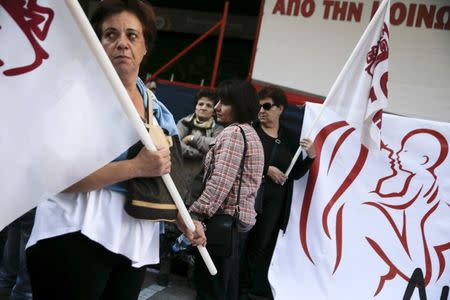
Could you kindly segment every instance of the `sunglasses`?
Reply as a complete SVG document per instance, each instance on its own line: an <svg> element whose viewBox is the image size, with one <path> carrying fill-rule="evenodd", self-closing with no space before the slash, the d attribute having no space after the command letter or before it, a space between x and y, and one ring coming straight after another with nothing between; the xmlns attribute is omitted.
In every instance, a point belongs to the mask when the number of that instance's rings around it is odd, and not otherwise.
<svg viewBox="0 0 450 300"><path fill-rule="evenodd" d="M265 110L269 110L274 106L276 106L276 104L267 102L261 105L259 105L260 110L262 107Z"/></svg>

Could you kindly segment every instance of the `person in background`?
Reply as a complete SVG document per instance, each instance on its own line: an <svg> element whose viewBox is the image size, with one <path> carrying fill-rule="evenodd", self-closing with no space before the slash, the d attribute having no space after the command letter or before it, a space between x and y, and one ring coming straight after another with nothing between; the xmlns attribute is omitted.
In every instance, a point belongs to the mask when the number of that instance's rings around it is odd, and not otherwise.
<svg viewBox="0 0 450 300"><path fill-rule="evenodd" d="M288 103L284 92L278 86L266 86L258 94L260 108L257 121L254 126L264 148L264 193L262 199L262 213L257 216L256 223L249 235L246 251L242 261L240 289L240 299L248 299L249 293L269 298L273 298L267 276L269 267L279 230L285 231L289 216L292 198L294 180L298 179L305 175L312 164L315 157L314 143L307 139L300 140L296 135L280 125L280 118ZM299 157L287 178L284 174L300 144L307 153L305 158Z"/></svg>
<svg viewBox="0 0 450 300"><path fill-rule="evenodd" d="M195 97L195 111L178 121L177 126L182 148L183 161L187 182L187 186L190 186L194 178L201 170L203 160L210 147L214 142L219 133L223 130L223 126L217 124L214 118L214 107L216 103L214 93L211 89L205 88L199 90ZM195 259L188 249L175 254L171 251L171 247L180 233L174 224L168 223L164 223L164 232L161 236L161 254L160 271L156 278L156 282L162 286L167 286L169 281L169 276L171 269L171 262L175 256L186 262L188 266L187 274L190 285L193 285L193 275ZM185 202L188 207L192 204L193 199L186 198Z"/></svg>
<svg viewBox="0 0 450 300"><path fill-rule="evenodd" d="M138 298L145 273L145 265L159 263L159 222L136 219L128 215L124 209L126 190L125 180L138 177L156 177L169 173L171 169L170 151L167 147L152 151L143 148L133 159L126 159L127 151L113 161L74 184L61 193L39 204L37 208L34 226L27 247L27 264L31 281L34 300L77 300L102 299L133 300ZM131 1L105 0L99 3L91 18L94 29L137 111L143 120L150 120L151 116L147 115L148 107L153 113L153 121L173 135L177 132L176 125L171 114L163 104L158 101L154 95L149 95L142 80L138 78L139 69L144 56L150 54L156 34L155 17L152 7L145 1ZM186 232L195 246L198 239L192 233ZM204 244L206 240L202 234L199 243ZM196 226L201 227L200 222L195 222Z"/></svg>
<svg viewBox="0 0 450 300"><path fill-rule="evenodd" d="M228 80L219 84L216 90L218 102L215 107L217 122L225 126L224 130L218 135L215 142L206 155L204 166L205 170L205 187L199 198L193 202L189 209L194 219L201 220L209 218L216 214L225 214L234 215L236 210L239 212L238 233L238 242L235 246L230 257L212 257L218 271L218 275L210 276L204 263L195 263L195 279L197 294L197 299L224 299L231 300L238 299L239 269L241 253L246 241L248 233L255 223L256 213L254 209L255 196L261 181L264 161L263 160L264 155L261 143L255 131L250 123L257 117L258 105L256 91L249 82L234 80ZM240 178L240 168L244 153L244 138L239 127L243 129L246 139L247 148L245 156L242 178ZM238 188L241 181L240 200L239 207L237 207Z"/></svg>
<svg viewBox="0 0 450 300"><path fill-rule="evenodd" d="M203 160L210 147L224 127L216 122L214 118L214 107L216 103L213 90L208 89L200 89L195 97L195 112L179 120L177 126L180 138L182 142L183 161L187 172L188 181L188 187L192 180L197 175L201 169ZM187 203L189 206L191 203Z"/></svg>
<svg viewBox="0 0 450 300"><path fill-rule="evenodd" d="M30 236L34 221L35 213L35 209L32 209L14 221L5 228L6 238L4 248L0 253L2 256L0 263L0 296L8 296L10 300L30 300L33 298L29 276L26 266L26 262L25 247Z"/></svg>

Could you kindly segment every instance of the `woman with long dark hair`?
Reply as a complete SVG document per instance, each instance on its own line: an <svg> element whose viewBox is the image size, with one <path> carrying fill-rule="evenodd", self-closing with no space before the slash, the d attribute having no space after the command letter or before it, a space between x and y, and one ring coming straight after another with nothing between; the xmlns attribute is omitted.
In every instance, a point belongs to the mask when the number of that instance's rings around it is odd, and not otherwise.
<svg viewBox="0 0 450 300"><path fill-rule="evenodd" d="M221 82L215 91L218 102L215 107L217 122L226 127L217 137L215 143L208 152L205 159L205 187L199 198L191 205L189 210L195 219L200 220L208 219L217 214L227 214L233 216L238 211L238 242L229 257L212 257L218 271L217 276L210 276L204 264L200 261L196 264L195 275L197 294L197 299L225 299L229 300L238 299L239 272L240 258L249 232L255 223L256 213L254 209L255 195L260 184L263 167L263 149L260 141L250 122L255 119L258 111L258 104L256 92L252 85L248 82L235 80ZM241 179L240 173L242 160L244 160ZM239 205L236 204L239 198Z"/></svg>

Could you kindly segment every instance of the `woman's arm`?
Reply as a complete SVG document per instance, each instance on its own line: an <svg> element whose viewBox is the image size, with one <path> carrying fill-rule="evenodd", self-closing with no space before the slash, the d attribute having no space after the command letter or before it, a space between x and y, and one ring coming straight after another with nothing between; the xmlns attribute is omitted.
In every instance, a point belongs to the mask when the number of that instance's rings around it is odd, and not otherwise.
<svg viewBox="0 0 450 300"><path fill-rule="evenodd" d="M273 182L277 184L282 185L285 183L286 179L286 177L283 172L276 167L274 166L268 166L267 171L267 175Z"/></svg>
<svg viewBox="0 0 450 300"><path fill-rule="evenodd" d="M290 174L289 173L289 178L297 180L298 179L304 176L309 170L311 166L314 161L314 159L308 157L304 158L303 157L299 157L296 162Z"/></svg>
<svg viewBox="0 0 450 300"><path fill-rule="evenodd" d="M210 147L210 144L214 143L217 136L222 132L223 128L223 126L216 124L213 129L213 133L211 137L203 136L194 136L189 142L189 144L199 151L200 153L205 154L209 151Z"/></svg>
<svg viewBox="0 0 450 300"><path fill-rule="evenodd" d="M186 136L189 134L189 128L183 124L182 119L178 121L177 126L179 136L180 140L180 141Z"/></svg>
<svg viewBox="0 0 450 300"><path fill-rule="evenodd" d="M189 137L190 130L187 126L183 124L182 120L178 121L177 126L178 131L180 140L181 141L182 155L185 158L201 158L203 157L203 153L202 153L195 148L190 145L186 141L186 137Z"/></svg>
<svg viewBox="0 0 450 300"><path fill-rule="evenodd" d="M145 148L143 148L134 159L112 162L99 169L66 189L64 192L87 192L99 189L112 184L137 177L156 177L161 176L170 172L170 150L167 148L155 151L150 151Z"/></svg>
<svg viewBox="0 0 450 300"><path fill-rule="evenodd" d="M307 139L302 139L300 142L300 146L305 150L307 154L307 158L299 157L297 160L295 164L289 177L290 178L294 179L298 179L305 175L310 168L312 164L314 161L316 155L314 143L311 140ZM294 156L295 152L291 154Z"/></svg>
<svg viewBox="0 0 450 300"><path fill-rule="evenodd" d="M201 159L205 155L193 147L182 142L181 144L182 152L182 156L185 158L196 158Z"/></svg>

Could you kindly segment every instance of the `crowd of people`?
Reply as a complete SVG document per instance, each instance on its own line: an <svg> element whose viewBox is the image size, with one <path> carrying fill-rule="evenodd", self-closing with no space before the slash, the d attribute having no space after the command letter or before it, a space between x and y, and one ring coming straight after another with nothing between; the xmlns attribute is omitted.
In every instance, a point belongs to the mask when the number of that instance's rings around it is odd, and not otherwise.
<svg viewBox="0 0 450 300"><path fill-rule="evenodd" d="M267 276L268 267L274 249L278 231L286 229L292 197L293 181L306 174L315 156L314 145L309 139L300 139L280 124L280 118L287 105L286 96L280 88L272 86L265 87L258 93L249 82L238 80L227 80L220 83L215 90L201 89L195 97L195 111L176 123L171 113L155 96L138 76L141 62L151 53L156 34L155 15L150 5L143 1L118 1L106 0L99 3L91 18L93 27L143 122L161 127L169 136L179 135L185 167L175 172L185 172L188 186L198 184L193 181L200 172L202 189L198 197L186 197L186 205L195 223L195 232L189 231L180 217L175 224L133 218L124 211L128 180L145 177L159 177L171 171L170 148L162 147L154 151L143 148L135 157L129 159L127 151L108 164L69 187L65 191L46 200L2 231L2 259L0 263L0 293L11 295L9 299L71 299L78 300L101 299L137 299L144 279L146 266L161 263L160 284L167 284L172 254L171 246L182 232L194 246L208 244L203 223L217 214L225 214L237 217L237 241L228 257L212 257L219 274L212 277L196 251L187 252L190 276L197 293L197 299L248 299L251 294L272 298ZM298 159L288 178L284 174L295 152L300 145L305 149L306 157ZM264 186L261 211L257 214L255 210L255 200L260 186Z"/></svg>

